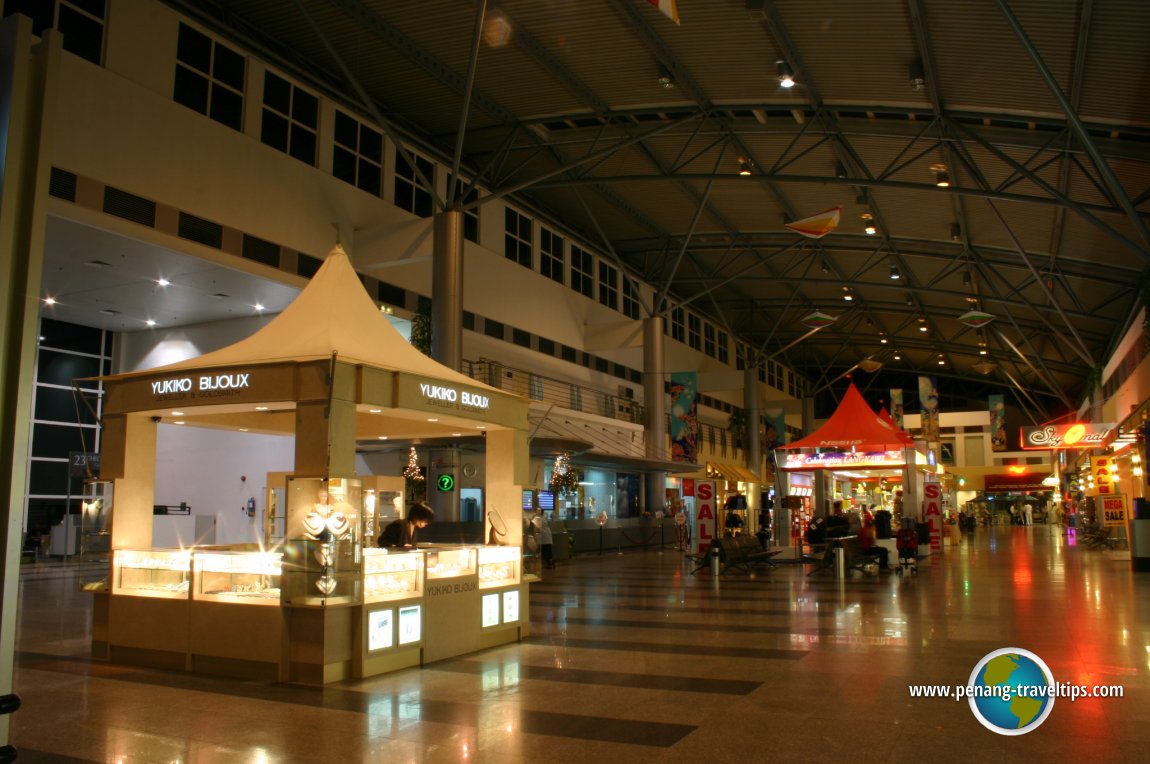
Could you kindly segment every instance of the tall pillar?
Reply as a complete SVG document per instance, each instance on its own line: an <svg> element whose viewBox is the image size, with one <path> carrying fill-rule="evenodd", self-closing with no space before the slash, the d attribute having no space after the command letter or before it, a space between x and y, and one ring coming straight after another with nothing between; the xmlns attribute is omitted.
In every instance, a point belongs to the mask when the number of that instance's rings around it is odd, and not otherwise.
<svg viewBox="0 0 1150 764"><path fill-rule="evenodd" d="M463 213L457 209L451 209L437 214L434 219L433 238L432 327L432 358L454 370L460 371L462 366L463 259L464 243Z"/></svg>
<svg viewBox="0 0 1150 764"><path fill-rule="evenodd" d="M664 348L663 317L657 315L646 318L644 322L643 379L646 436L645 454L648 459L664 461L668 459L667 448L666 401L665 382L666 378ZM641 509L652 512L662 509L665 499L666 471L647 471L644 477L644 492L647 504Z"/></svg>
<svg viewBox="0 0 1150 764"><path fill-rule="evenodd" d="M755 475L761 479L763 475L763 467L760 394L759 390L758 367L748 364L744 369L744 405L746 421L746 431L745 466ZM761 480L747 487L747 527L752 532L758 530L758 511L761 507L759 489L762 484Z"/></svg>
<svg viewBox="0 0 1150 764"><path fill-rule="evenodd" d="M830 514L828 493L826 487L827 481L824 472L816 469L813 476L812 516L826 516ZM814 432L814 397L802 398L802 428L804 433Z"/></svg>
<svg viewBox="0 0 1150 764"><path fill-rule="evenodd" d="M0 494L5 512L0 534L0 695L12 692L20 554L23 534L32 398L51 155L49 140L53 130L62 38L53 30L45 30L39 44L33 36L29 18L14 14L0 22L0 362ZM8 744L11 716L0 714L0 744Z"/></svg>

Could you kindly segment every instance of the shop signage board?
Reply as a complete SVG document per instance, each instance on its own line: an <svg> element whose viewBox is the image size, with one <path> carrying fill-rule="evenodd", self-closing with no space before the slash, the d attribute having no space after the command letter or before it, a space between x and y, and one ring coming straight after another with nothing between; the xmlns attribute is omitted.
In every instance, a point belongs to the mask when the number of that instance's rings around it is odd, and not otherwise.
<svg viewBox="0 0 1150 764"><path fill-rule="evenodd" d="M1094 456L1091 460L1092 473L1094 478L1096 492L1099 496L1115 494L1115 488L1113 484L1113 475L1109 469L1114 462L1113 457L1109 456Z"/></svg>
<svg viewBox="0 0 1150 764"><path fill-rule="evenodd" d="M932 553L942 553L943 520L941 502L941 486L938 482L928 481L923 485L924 505L924 517L930 528L930 546Z"/></svg>
<svg viewBox="0 0 1150 764"><path fill-rule="evenodd" d="M906 464L902 449L876 452L829 452L810 454L787 452L782 469L799 471L830 468L861 467L896 468Z"/></svg>
<svg viewBox="0 0 1150 764"><path fill-rule="evenodd" d="M1107 527L1125 527L1127 515L1127 500L1125 495L1121 494L1105 496L1100 497L1100 503L1103 514L1104 524Z"/></svg>
<svg viewBox="0 0 1150 764"><path fill-rule="evenodd" d="M1024 450L1046 450L1080 448L1093 448L1105 446L1113 438L1117 425L1113 423L1071 423L1058 425L1047 425L1021 428L1021 445Z"/></svg>
<svg viewBox="0 0 1150 764"><path fill-rule="evenodd" d="M717 505L717 485L715 481L696 481L695 486L696 512L696 525L693 544L693 553L698 554L704 553L715 538L716 529Z"/></svg>

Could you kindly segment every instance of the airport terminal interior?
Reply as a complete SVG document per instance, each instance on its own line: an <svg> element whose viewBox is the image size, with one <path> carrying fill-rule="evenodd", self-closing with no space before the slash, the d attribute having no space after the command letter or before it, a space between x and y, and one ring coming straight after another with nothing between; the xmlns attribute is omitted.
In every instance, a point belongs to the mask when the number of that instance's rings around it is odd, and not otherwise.
<svg viewBox="0 0 1150 764"><path fill-rule="evenodd" d="M664 762L1006 762L1049 759L1118 763L1145 762L1150 736L1150 578L1131 574L1128 553L1084 548L1056 524L1025 527L999 525L952 537L943 555L921 561L918 575L808 575L809 567L785 566L750 575L695 574L676 548L580 556L531 584L531 637L519 643L391 674L321 688L217 678L109 664L89 659L90 596L79 591L76 565L27 565L22 578L16 682L24 703L11 722L20 762L595 762L644 760ZM1122 698L1058 699L1048 719L1032 734L1008 738L981 727L964 700L911 698L910 685L966 685L980 658L1011 646L1038 654L1061 684L1122 686Z"/></svg>
<svg viewBox="0 0 1150 764"><path fill-rule="evenodd" d="M1014 762L1041 757L1103 764L1150 761L1150 333L1150 2L1122 0L3 0L0 22L0 489L9 518L0 527L0 740L21 762L171 764L358 762ZM1065 696L991 706L955 696L1038 676ZM873 515L906 519L907 543L879 534L891 570L856 564ZM856 523L827 544L806 537L840 507ZM415 547L386 548L388 526ZM540 564L552 533L556 565Z"/></svg>

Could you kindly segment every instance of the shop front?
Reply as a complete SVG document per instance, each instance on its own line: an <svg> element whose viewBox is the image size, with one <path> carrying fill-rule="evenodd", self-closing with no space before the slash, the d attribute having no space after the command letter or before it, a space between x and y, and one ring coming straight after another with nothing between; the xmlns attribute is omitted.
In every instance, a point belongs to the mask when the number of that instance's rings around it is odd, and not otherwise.
<svg viewBox="0 0 1150 764"><path fill-rule="evenodd" d="M527 470L527 401L472 380L421 355L394 330L367 295L345 254L337 247L293 304L253 336L227 348L167 367L106 378L101 478L109 484L113 505L108 522L112 553L107 579L88 585L96 597L92 641L94 654L114 662L263 679L321 684L417 665L522 638L528 631L528 593L521 569L518 498ZM282 504L269 500L269 545L197 546L161 550L152 546L157 428L160 423L294 436L294 466L282 478ZM380 549L374 545L382 518L380 496L392 496L395 478L356 474L356 441L381 437L415 439L465 433L484 443L488 460L486 525L509 530L497 537L502 545L422 545L416 549ZM204 481L227 480L235 476L205 473Z"/></svg>

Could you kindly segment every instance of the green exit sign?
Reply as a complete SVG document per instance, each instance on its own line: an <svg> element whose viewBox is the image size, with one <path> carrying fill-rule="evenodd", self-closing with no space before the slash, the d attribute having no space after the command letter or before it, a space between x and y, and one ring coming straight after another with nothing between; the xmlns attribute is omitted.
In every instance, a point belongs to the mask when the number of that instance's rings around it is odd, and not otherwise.
<svg viewBox="0 0 1150 764"><path fill-rule="evenodd" d="M449 474L440 474L437 478L437 487L440 492L449 492L455 489L455 479L453 475Z"/></svg>

